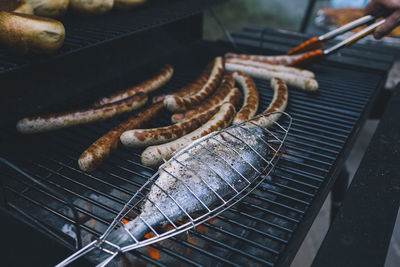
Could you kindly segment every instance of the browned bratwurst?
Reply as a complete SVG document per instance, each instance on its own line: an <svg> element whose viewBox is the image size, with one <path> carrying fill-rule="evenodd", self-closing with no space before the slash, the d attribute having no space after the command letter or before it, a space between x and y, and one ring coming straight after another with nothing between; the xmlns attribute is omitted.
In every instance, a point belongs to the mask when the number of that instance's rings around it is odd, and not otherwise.
<svg viewBox="0 0 400 267"><path fill-rule="evenodd" d="M177 112L186 110L191 107L198 104L210 95L217 87L222 77L224 70L224 60L220 57L215 58L212 70L207 82L198 92L193 95L185 97L182 97L170 95L166 96L163 102L166 109L172 112Z"/></svg>
<svg viewBox="0 0 400 267"><path fill-rule="evenodd" d="M90 171L96 169L111 153L111 152L117 148L119 143L121 134L126 131L137 128L142 128L152 120L157 117L165 111L164 106L162 102L158 102L153 104L125 122L117 126L108 132L97 140L87 149L82 153L79 159L78 163L81 170L86 171ZM174 94L181 96L184 96L193 89L188 90L188 85L179 90L179 91Z"/></svg>
<svg viewBox="0 0 400 267"><path fill-rule="evenodd" d="M238 105L242 98L242 95L239 89L233 88L225 97L225 98L201 113L199 113L191 118L169 126L150 129L140 129L127 131L122 134L120 139L122 144L133 147L142 147L170 142L198 128L211 118L219 109L223 104L228 103L232 104L234 106Z"/></svg>
<svg viewBox="0 0 400 267"><path fill-rule="evenodd" d="M259 95L255 84L251 77L246 74L242 72L233 72L233 76L236 82L241 85L244 95L244 103L241 109L238 111L233 120L233 124L238 124L247 120L251 119L256 113L258 109L259 101Z"/></svg>
<svg viewBox="0 0 400 267"><path fill-rule="evenodd" d="M196 115L216 106L220 102L221 102L232 89L234 85L234 79L232 74L225 74L218 89L209 97L198 105L188 110L181 113L177 113L173 114L171 118L172 122L180 122L191 118Z"/></svg>
<svg viewBox="0 0 400 267"><path fill-rule="evenodd" d="M103 97L94 103L94 106L99 106L111 103L116 102L134 95L139 92L150 93L161 87L169 81L173 74L173 67L168 64L161 68L159 72L150 78L144 81L137 85L133 86L129 88L110 95L106 97Z"/></svg>
<svg viewBox="0 0 400 267"><path fill-rule="evenodd" d="M199 128L192 132L180 138L165 144L150 146L144 150L141 156L142 164L146 166L155 168L161 165L164 161L169 159L178 151L189 145L194 141L200 138L205 136L210 133L216 131L226 128L231 122L235 113L235 109L233 105L229 103L225 103L220 107L218 112L207 122Z"/></svg>
<svg viewBox="0 0 400 267"><path fill-rule="evenodd" d="M243 96L241 92L238 88L234 88L230 91L229 91L227 95L223 99L211 106L204 110L202 108L202 112L199 114L202 114L208 112L213 109L221 106L225 103L229 103L236 107L239 106ZM185 119L181 121L184 121L188 119ZM196 114L192 115L195 116Z"/></svg>
<svg viewBox="0 0 400 267"><path fill-rule="evenodd" d="M164 110L162 103L157 103L152 105L140 112L135 116L124 122L115 127L104 135L98 139L87 149L80 155L78 162L80 169L84 171L91 171L95 169L107 158L110 153L118 147L119 142L121 134L129 129L140 128L144 127L148 123L153 119L160 115Z"/></svg>
<svg viewBox="0 0 400 267"><path fill-rule="evenodd" d="M120 139L122 144L126 146L133 147L146 147L152 145L156 145L161 144L172 141L185 135L189 133L198 128L208 121L219 109L218 106L206 112L199 114L188 120L168 126L150 129L137 129L126 131L121 135Z"/></svg>
<svg viewBox="0 0 400 267"><path fill-rule="evenodd" d="M261 126L262 127L267 128L274 124L280 117L282 113L272 113L279 111L284 111L287 105L288 99L288 89L285 83L282 79L278 78L272 78L271 81L271 86L274 91L273 99L267 109L259 115L265 115L265 116L255 119L253 122Z"/></svg>
<svg viewBox="0 0 400 267"><path fill-rule="evenodd" d="M204 85L207 81L210 74L213 66L212 62L205 67L205 68L201 74L193 81L187 84L178 91L178 92L170 94L171 95L183 97L184 96L188 96L193 94L199 91ZM168 94L164 94L162 95L158 95L153 97L153 103L162 102L167 95Z"/></svg>
<svg viewBox="0 0 400 267"><path fill-rule="evenodd" d="M92 108L94 107L57 114L24 118L17 122L17 130L22 133L34 133L54 130L92 122L101 121L123 113L137 109L143 106L148 101L148 96L144 93L139 93L129 98L112 104Z"/></svg>
<svg viewBox="0 0 400 267"><path fill-rule="evenodd" d="M242 96L238 88L232 89L234 82L232 74L226 74L220 87L221 91L228 92L224 95L221 95L222 99L212 102L212 105L207 105L207 109L199 110L188 119L178 123L169 126L150 129L136 129L124 132L121 136L121 143L127 146L136 147L143 147L160 144L172 141L198 128L210 119L219 109L221 105L227 102L236 105L239 103Z"/></svg>

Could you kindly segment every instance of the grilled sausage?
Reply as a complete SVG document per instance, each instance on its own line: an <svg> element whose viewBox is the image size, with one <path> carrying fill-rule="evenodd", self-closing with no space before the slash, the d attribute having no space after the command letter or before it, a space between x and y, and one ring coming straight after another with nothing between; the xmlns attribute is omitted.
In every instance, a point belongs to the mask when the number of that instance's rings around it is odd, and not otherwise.
<svg viewBox="0 0 400 267"><path fill-rule="evenodd" d="M251 66L244 65L240 64L226 63L225 66L228 71L240 71L245 73L253 77L270 80L274 77L280 78L290 85L306 91L314 91L318 89L318 83L315 79L307 78L300 76L288 73L272 71L273 70L267 70L263 68Z"/></svg>
<svg viewBox="0 0 400 267"><path fill-rule="evenodd" d="M104 135L98 139L87 149L83 152L79 158L78 163L81 170L86 171L90 171L94 170L118 147L120 139L121 134L126 131L137 128L142 128L152 120L157 117L165 111L163 103L159 102L153 104L129 119L127 121L120 124L109 131ZM183 88L176 94L184 94Z"/></svg>
<svg viewBox="0 0 400 267"><path fill-rule="evenodd" d="M120 140L123 145L131 147L146 147L152 145L156 145L165 143L170 142L187 134L198 128L205 123L218 111L219 107L214 107L214 109L208 111L200 114L188 120L168 126L164 127L149 129L138 129L126 131L121 135Z"/></svg>
<svg viewBox="0 0 400 267"><path fill-rule="evenodd" d="M175 95L183 97L184 96L188 96L193 94L199 91L204 85L206 83L211 72L212 67L213 65L211 61L205 68L201 74L193 81L187 84L183 87L177 92L176 93L172 93L171 95ZM167 94L163 95L153 96L153 103L155 103L163 101L166 95Z"/></svg>
<svg viewBox="0 0 400 267"><path fill-rule="evenodd" d="M148 123L153 119L160 115L164 110L162 103L157 103L150 106L131 118L115 127L104 135L98 139L87 149L80 155L78 162L80 169L84 171L91 171L96 169L107 158L110 153L118 147L119 142L121 134L126 131L131 129L144 127Z"/></svg>
<svg viewBox="0 0 400 267"><path fill-rule="evenodd" d="M173 112L183 111L193 106L199 104L203 100L209 96L217 87L222 77L224 69L224 63L222 57L215 58L213 68L207 82L198 92L193 95L185 97L182 97L170 95L166 96L163 102L166 109Z"/></svg>
<svg viewBox="0 0 400 267"><path fill-rule="evenodd" d="M242 94L238 88L233 88L225 97L224 99L223 99L211 106L206 109L201 106L202 108L197 111L203 113L213 109L216 107L220 107L222 104L226 103L230 103L235 106L238 106L241 101L242 97ZM189 119L198 114L191 113L187 115L189 116L187 117L179 117L182 119L175 122L180 122Z"/></svg>
<svg viewBox="0 0 400 267"><path fill-rule="evenodd" d="M139 93L132 97L115 103L95 108L89 108L57 114L52 114L44 116L31 117L22 119L17 123L17 130L22 133L35 133L59 129L92 122L100 121L127 112L140 108L146 103L148 98L145 93Z"/></svg>
<svg viewBox="0 0 400 267"><path fill-rule="evenodd" d="M172 157L174 153L188 145L195 140L200 138L212 132L220 130L228 126L231 122L235 113L235 109L233 105L229 103L226 103L221 106L219 111L206 123L202 126L196 130L174 141L164 144L155 146L151 146L144 150L141 156L141 160L143 165L155 168L161 165L164 161L164 159L167 160Z"/></svg>
<svg viewBox="0 0 400 267"><path fill-rule="evenodd" d="M287 55L270 56L256 55L250 55L240 54L230 53L226 53L225 55L225 59L235 58L245 60L249 60L258 62L262 62L279 65L290 65L295 61L302 57L305 54Z"/></svg>
<svg viewBox="0 0 400 267"><path fill-rule="evenodd" d="M301 76L309 78L315 78L315 74L313 72L306 70L298 68L281 65L277 65L263 62L259 62L255 61L238 59L234 58L232 58L226 60L227 63L231 63L236 64L234 63L241 64L251 66L260 67L269 70L280 72L290 73L292 74Z"/></svg>
<svg viewBox="0 0 400 267"><path fill-rule="evenodd" d="M180 113L176 113L172 115L171 120L173 122L178 122L189 119L196 115L214 107L219 104L220 105L223 100L232 89L234 85L234 79L232 74L225 74L222 80L220 85L214 93L204 101L198 105L184 112Z"/></svg>
<svg viewBox="0 0 400 267"><path fill-rule="evenodd" d="M173 74L173 70L172 66L167 64L161 68L159 72L152 77L144 81L139 84L122 91L118 92L102 98L95 102L93 106L99 106L111 103L116 102L134 95L139 92L150 93L161 87L169 81Z"/></svg>
<svg viewBox="0 0 400 267"><path fill-rule="evenodd" d="M288 89L285 83L282 79L278 78L272 78L271 81L271 86L274 91L274 95L272 100L270 104L266 110L259 115L265 115L265 116L255 119L254 122L262 127L267 128L269 127L280 118L281 114L277 113L268 115L269 113L279 111L284 111L287 105L288 99Z"/></svg>
<svg viewBox="0 0 400 267"><path fill-rule="evenodd" d="M244 103L242 107L236 115L233 120L233 124L237 124L243 122L252 118L256 113L258 109L259 101L259 95L256 86L254 82L247 74L240 72L233 72L233 76L236 82L241 85L244 95Z"/></svg>
<svg viewBox="0 0 400 267"><path fill-rule="evenodd" d="M200 107L202 108L197 111L202 113L207 112L212 109L216 107L220 107L222 104L226 103L230 103L235 106L235 107L239 105L241 100L242 100L242 94L239 89L235 88L233 88L225 97L225 98L216 103L209 107L202 106ZM171 118L172 122L177 123L175 122L180 122L186 120L187 120L198 114L199 113L190 113L186 115L188 116L179 116ZM182 113L178 113L175 115L182 115Z"/></svg>

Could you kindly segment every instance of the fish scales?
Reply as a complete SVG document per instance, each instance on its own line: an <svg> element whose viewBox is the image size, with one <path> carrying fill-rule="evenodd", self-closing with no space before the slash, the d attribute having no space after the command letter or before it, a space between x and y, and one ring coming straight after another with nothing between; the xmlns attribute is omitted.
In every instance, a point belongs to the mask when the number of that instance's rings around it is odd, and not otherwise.
<svg viewBox="0 0 400 267"><path fill-rule="evenodd" d="M125 230L121 227L115 230L108 236L107 240L121 247L127 246L135 243L133 238L125 231L129 231L136 240L140 240L147 233L151 231L150 226L154 229L170 221L175 222L191 214L202 211L206 211L205 204L210 210L223 203L221 199L222 197L225 201L257 178L259 174L256 170L260 170L268 164L265 160L268 156L269 150L267 143L268 134L257 126L245 125L230 128L215 135L211 138L204 138L197 141L195 146L161 166L159 176L152 186L142 205L140 214L134 219L124 225ZM104 257L100 256L96 259L101 261Z"/></svg>

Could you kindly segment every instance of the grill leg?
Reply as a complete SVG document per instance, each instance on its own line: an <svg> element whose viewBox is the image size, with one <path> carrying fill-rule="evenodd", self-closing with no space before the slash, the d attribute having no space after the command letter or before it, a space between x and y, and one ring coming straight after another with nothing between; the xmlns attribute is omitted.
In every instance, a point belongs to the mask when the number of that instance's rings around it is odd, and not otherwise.
<svg viewBox="0 0 400 267"><path fill-rule="evenodd" d="M349 174L345 166L343 168L339 174L339 175L332 188L331 193L331 205L330 222L332 223L334 219L342 204L345 194L346 193L349 181Z"/></svg>
<svg viewBox="0 0 400 267"><path fill-rule="evenodd" d="M305 14L304 14L301 25L300 30L300 32L305 33L306 30L309 24L310 18L311 20L312 12L317 1L315 0L309 0L308 3Z"/></svg>

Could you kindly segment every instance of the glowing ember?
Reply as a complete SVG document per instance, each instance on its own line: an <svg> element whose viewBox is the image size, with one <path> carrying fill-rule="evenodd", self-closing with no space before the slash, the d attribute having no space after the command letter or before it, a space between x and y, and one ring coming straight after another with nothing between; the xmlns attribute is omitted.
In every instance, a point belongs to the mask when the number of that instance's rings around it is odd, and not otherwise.
<svg viewBox="0 0 400 267"><path fill-rule="evenodd" d="M202 233L205 234L205 230L206 230L204 226L203 225L199 225L198 227L197 225L198 230Z"/></svg>
<svg viewBox="0 0 400 267"><path fill-rule="evenodd" d="M159 250L154 248L150 246L146 246L147 251L150 258L151 257L153 259L158 261L159 259ZM156 235L152 232L150 232L148 233L144 236L147 240L148 239L155 236Z"/></svg>
<svg viewBox="0 0 400 267"><path fill-rule="evenodd" d="M201 233L205 234L206 230L205 226L201 225L197 226L198 229ZM215 218L213 218L207 221L207 222L211 224L217 219Z"/></svg>
<svg viewBox="0 0 400 267"><path fill-rule="evenodd" d="M145 247L148 253L149 257L150 257L155 260L159 261L159 250L154 248L150 246ZM187 234L187 241L191 244L197 246L199 245ZM206 230L206 228L202 225L198 225L200 226L196 226L201 233L205 234ZM149 239L155 236L154 232L150 232L143 236L147 239ZM164 225L166 226L162 226L162 228L166 229L170 229L175 228L171 225ZM121 222L125 224L129 222L130 221L122 217ZM213 223L216 219L217 218L213 218L207 221L209 224ZM186 254L190 254L190 248L186 247ZM179 221L178 220L177 224L183 223Z"/></svg>
<svg viewBox="0 0 400 267"><path fill-rule="evenodd" d="M212 218L206 222L208 222L208 223L212 224L216 219L217 218Z"/></svg>
<svg viewBox="0 0 400 267"><path fill-rule="evenodd" d="M187 241L193 245L196 245L197 247L197 243L189 236L191 235L187 235ZM187 249L189 249L188 247Z"/></svg>
<svg viewBox="0 0 400 267"><path fill-rule="evenodd" d="M191 244L197 246L198 246L196 242L191 238L189 234L187 234L187 241ZM190 253L191 249L188 247L186 247L186 254L188 255Z"/></svg>

